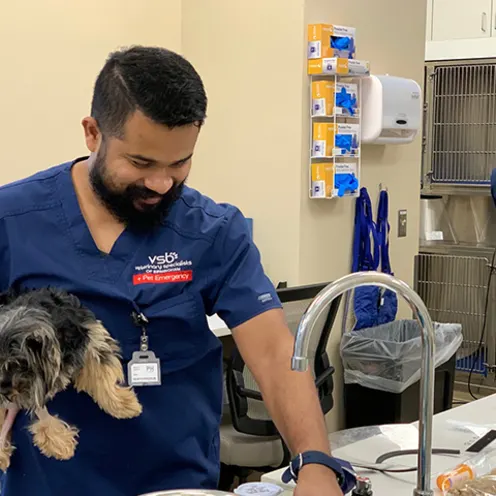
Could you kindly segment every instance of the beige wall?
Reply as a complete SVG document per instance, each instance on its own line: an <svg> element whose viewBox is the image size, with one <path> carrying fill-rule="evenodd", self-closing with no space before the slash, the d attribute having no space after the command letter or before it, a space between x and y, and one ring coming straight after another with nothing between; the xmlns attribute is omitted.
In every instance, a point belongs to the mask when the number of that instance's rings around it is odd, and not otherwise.
<svg viewBox="0 0 496 496"><path fill-rule="evenodd" d="M255 239L262 253L265 267L273 281L288 280L295 285L298 281L300 194L301 142L301 84L303 17L303 2L283 0L253 0L247 3L228 0L183 0L183 31L182 44L183 54L191 60L203 77L210 100L207 123L203 131L195 158L190 184L219 201L226 201L236 203L246 215L255 219Z"/></svg>
<svg viewBox="0 0 496 496"><path fill-rule="evenodd" d="M180 51L181 35L181 0L87 0L80 2L61 0L2 1L0 20L0 106L2 113L0 128L2 139L2 165L0 171L0 184L10 181L86 153L80 121L89 111L93 83L109 51L130 44L158 44Z"/></svg>

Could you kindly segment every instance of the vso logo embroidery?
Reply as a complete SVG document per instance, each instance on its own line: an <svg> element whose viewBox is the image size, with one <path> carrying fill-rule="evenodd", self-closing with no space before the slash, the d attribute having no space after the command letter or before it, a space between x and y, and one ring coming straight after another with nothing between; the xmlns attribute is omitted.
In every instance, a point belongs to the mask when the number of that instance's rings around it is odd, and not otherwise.
<svg viewBox="0 0 496 496"><path fill-rule="evenodd" d="M167 264L171 264L178 260L178 254L175 252L166 252L162 255L149 256L148 258L151 264L163 265Z"/></svg>

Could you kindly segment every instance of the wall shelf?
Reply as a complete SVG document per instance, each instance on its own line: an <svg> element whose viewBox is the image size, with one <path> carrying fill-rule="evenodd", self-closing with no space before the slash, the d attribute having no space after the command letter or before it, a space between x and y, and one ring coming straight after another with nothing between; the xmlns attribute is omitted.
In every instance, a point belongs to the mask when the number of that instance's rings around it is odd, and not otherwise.
<svg viewBox="0 0 496 496"><path fill-rule="evenodd" d="M360 134L361 126L361 78L369 74L357 75L348 74L344 75L310 74L309 79L310 101L309 117L310 121L309 178L309 198L314 199L331 199L345 197L358 197L360 188L361 154Z"/></svg>

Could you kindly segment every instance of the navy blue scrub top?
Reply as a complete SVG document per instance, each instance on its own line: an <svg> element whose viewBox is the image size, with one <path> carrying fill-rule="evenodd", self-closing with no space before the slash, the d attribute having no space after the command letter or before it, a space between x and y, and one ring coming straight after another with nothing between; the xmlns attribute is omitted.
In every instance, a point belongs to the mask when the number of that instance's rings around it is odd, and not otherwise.
<svg viewBox="0 0 496 496"><path fill-rule="evenodd" d="M144 411L139 418L127 420L117 420L104 413L86 393L78 393L71 388L57 395L48 405L48 411L80 429L79 440L74 459L59 461L42 456L26 428L29 420L23 413L18 416L13 429L13 442L16 447L10 466L2 480L2 496L132 496L153 491L180 488L216 488L219 474L219 426L222 408L222 346L209 328L205 316L216 313L232 328L269 309L281 307L275 289L264 273L258 251L252 242L246 220L234 206L216 203L187 186L161 228L144 236L125 229L109 255L102 255L93 241L79 207L72 182L69 162L0 188L0 290L14 284L34 288L52 285L74 293L92 310L121 345L125 370L133 352L139 350L140 330L132 323L131 314L138 307L149 320L149 347L161 360L162 386L135 388Z"/></svg>

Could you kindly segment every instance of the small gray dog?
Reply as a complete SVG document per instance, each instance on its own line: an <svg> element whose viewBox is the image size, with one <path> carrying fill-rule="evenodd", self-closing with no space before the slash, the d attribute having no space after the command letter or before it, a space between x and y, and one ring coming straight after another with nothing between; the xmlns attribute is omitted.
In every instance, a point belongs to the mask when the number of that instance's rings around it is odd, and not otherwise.
<svg viewBox="0 0 496 496"><path fill-rule="evenodd" d="M10 440L10 431L19 410L26 410L34 417L30 429L34 443L44 455L62 460L70 459L74 454L77 443L78 430L47 411L46 403L71 383L77 391L88 393L104 411L115 418L124 419L136 417L141 414L142 408L134 391L129 387L124 386L124 373L120 358L120 347L89 309L85 308L75 295L51 288L19 291L10 290L0 295L0 467L4 472L10 464L10 457L14 449Z"/></svg>

